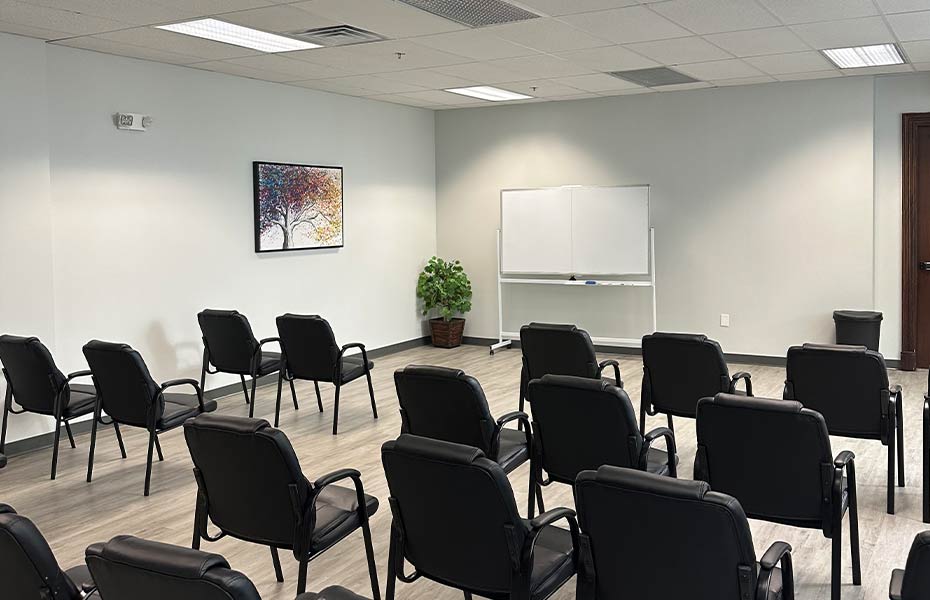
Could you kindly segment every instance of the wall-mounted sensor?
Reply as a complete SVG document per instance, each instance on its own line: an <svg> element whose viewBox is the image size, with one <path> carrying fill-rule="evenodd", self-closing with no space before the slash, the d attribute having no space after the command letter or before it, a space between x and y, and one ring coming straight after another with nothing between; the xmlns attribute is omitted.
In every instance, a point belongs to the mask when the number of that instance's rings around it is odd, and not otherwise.
<svg viewBox="0 0 930 600"><path fill-rule="evenodd" d="M136 131L144 132L151 126L153 121L151 116L133 113L116 113L114 116L114 121L117 128L121 130Z"/></svg>

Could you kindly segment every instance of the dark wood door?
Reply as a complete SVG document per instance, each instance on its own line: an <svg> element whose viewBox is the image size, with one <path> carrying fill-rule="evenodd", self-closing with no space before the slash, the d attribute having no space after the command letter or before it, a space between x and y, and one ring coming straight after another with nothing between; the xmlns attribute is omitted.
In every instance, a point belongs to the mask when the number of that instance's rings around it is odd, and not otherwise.
<svg viewBox="0 0 930 600"><path fill-rule="evenodd" d="M930 113L914 113L903 115L903 265L903 304L902 367L906 369L930 367Z"/></svg>

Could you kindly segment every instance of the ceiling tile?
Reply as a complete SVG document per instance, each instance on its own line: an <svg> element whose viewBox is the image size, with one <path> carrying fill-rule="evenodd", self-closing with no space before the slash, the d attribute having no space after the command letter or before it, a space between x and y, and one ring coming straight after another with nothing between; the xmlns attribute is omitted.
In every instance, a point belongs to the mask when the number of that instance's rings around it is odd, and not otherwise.
<svg viewBox="0 0 930 600"><path fill-rule="evenodd" d="M519 74L511 70L496 65L491 62L484 63L480 62L469 63L435 68L434 70L441 73L484 84L491 84L504 81L512 81L520 79Z"/></svg>
<svg viewBox="0 0 930 600"><path fill-rule="evenodd" d="M695 83L690 83L669 85L653 88L658 92L669 92L690 90L697 89L711 88L713 85L707 82L697 82Z"/></svg>
<svg viewBox="0 0 930 600"><path fill-rule="evenodd" d="M785 23L790 24L843 19L876 15L878 12L872 0L758 0Z"/></svg>
<svg viewBox="0 0 930 600"><path fill-rule="evenodd" d="M570 25L554 19L534 19L525 21L484 28L484 31L500 38L543 52L558 52L598 47L610 45L610 40L593 36Z"/></svg>
<svg viewBox="0 0 930 600"><path fill-rule="evenodd" d="M90 36L83 36L60 41L55 44L133 58L173 64L184 65L201 62L202 58L184 55L171 52L130 45Z"/></svg>
<svg viewBox="0 0 930 600"><path fill-rule="evenodd" d="M560 78L553 81L588 92L603 92L621 90L635 89L642 87L630 82L605 74L599 73L594 74Z"/></svg>
<svg viewBox="0 0 930 600"><path fill-rule="evenodd" d="M111 19L82 14L71 10L65 10L30 4L14 0L4 0L0 5L0 22L5 22L52 31L64 32L68 35L85 35L127 28L130 24Z"/></svg>
<svg viewBox="0 0 930 600"><path fill-rule="evenodd" d="M150 2L146 0L12 0L6 0L0 4L11 4L20 3L49 8L91 17L96 17L119 22L130 25L145 25L187 18L191 16L189 11L176 9L156 2Z"/></svg>
<svg viewBox="0 0 930 600"><path fill-rule="evenodd" d="M0 22L0 32L36 38L48 41L58 39L70 37L70 33L15 23L4 22Z"/></svg>
<svg viewBox="0 0 930 600"><path fill-rule="evenodd" d="M819 52L810 51L804 52L773 55L745 58L746 62L766 73L773 75L813 72L830 70L832 66Z"/></svg>
<svg viewBox="0 0 930 600"><path fill-rule="evenodd" d="M808 72L794 73L778 74L773 76L779 81L791 81L810 80L843 77L842 73L835 69L833 70Z"/></svg>
<svg viewBox="0 0 930 600"><path fill-rule="evenodd" d="M598 92L598 95L603 97L627 95L636 95L650 93L655 93L655 89L639 87L638 88L634 88L622 90L613 90L601 92Z"/></svg>
<svg viewBox="0 0 930 600"><path fill-rule="evenodd" d="M188 65L191 67L198 69L217 72L249 78L273 82L282 83L290 80L290 76L263 69L256 69L224 61L208 61Z"/></svg>
<svg viewBox="0 0 930 600"><path fill-rule="evenodd" d="M876 0L879 7L883 12L887 13L910 12L926 10L930 10L930 0Z"/></svg>
<svg viewBox="0 0 930 600"><path fill-rule="evenodd" d="M200 57L204 60L219 60L260 54L258 51L154 28L141 27L101 34L97 37L118 42L159 50L175 52L187 55Z"/></svg>
<svg viewBox="0 0 930 600"><path fill-rule="evenodd" d="M613 71L638 69L659 66L659 63L645 57L621 46L611 46L607 47L575 51L557 54L559 57L596 71L608 72Z"/></svg>
<svg viewBox="0 0 930 600"><path fill-rule="evenodd" d="M337 47L323 48L287 53L288 57L334 67L353 74L367 74L426 68L468 62L469 59L416 44L408 40L392 40L388 41Z"/></svg>
<svg viewBox="0 0 930 600"><path fill-rule="evenodd" d="M930 61L926 62L924 62L914 63L913 66L916 71L930 71Z"/></svg>
<svg viewBox="0 0 930 600"><path fill-rule="evenodd" d="M585 92L564 96L547 98L547 100L554 101L569 101L591 99L601 97L597 94L593 93L583 93Z"/></svg>
<svg viewBox="0 0 930 600"><path fill-rule="evenodd" d="M633 44L626 46L631 50L644 55L663 64L669 65L727 59L733 56L699 37L688 37Z"/></svg>
<svg viewBox="0 0 930 600"><path fill-rule="evenodd" d="M670 0L652 5L651 9L695 33L701 34L769 27L780 25L779 21L757 4L743 0Z"/></svg>
<svg viewBox="0 0 930 600"><path fill-rule="evenodd" d="M709 81L742 78L755 77L763 75L760 71L743 61L738 59L730 59L726 60L687 64L677 67L677 70L700 80Z"/></svg>
<svg viewBox="0 0 930 600"><path fill-rule="evenodd" d="M279 54L262 54L260 55L230 59L227 62L258 70L265 70L287 76L289 81L300 81L312 79L318 79L342 77L354 74L328 66L293 59Z"/></svg>
<svg viewBox="0 0 930 600"><path fill-rule="evenodd" d="M531 96L535 98L549 98L579 94L585 91L568 85L551 80L540 79L520 82L503 82L496 85L499 88L518 93Z"/></svg>
<svg viewBox="0 0 930 600"><path fill-rule="evenodd" d="M800 24L792 26L792 30L803 40L816 49L822 49L875 44L895 41L894 36L885 24L882 17L867 17L855 19L817 23Z"/></svg>
<svg viewBox="0 0 930 600"><path fill-rule="evenodd" d="M493 103L479 99L468 97L439 90L431 90L429 91L406 93L403 95L409 98L430 102L442 105L489 104Z"/></svg>
<svg viewBox="0 0 930 600"><path fill-rule="evenodd" d="M775 28L759 29L715 34L704 36L708 41L739 57L743 57L804 51L811 48L787 27L773 27Z"/></svg>
<svg viewBox="0 0 930 600"><path fill-rule="evenodd" d="M853 76L874 75L899 73L914 72L911 64L902 64L900 65L892 65L884 66L859 68L843 70L843 73L848 76Z"/></svg>
<svg viewBox="0 0 930 600"><path fill-rule="evenodd" d="M629 43L689 36L691 33L643 6L632 6L632 7L565 16L561 20L597 36L619 43Z"/></svg>
<svg viewBox="0 0 930 600"><path fill-rule="evenodd" d="M289 85L346 95L363 97L368 96L381 95L377 91L350 85L338 79L321 79L297 82L290 82Z"/></svg>
<svg viewBox="0 0 930 600"><path fill-rule="evenodd" d="M476 85L478 82L442 73L433 69L417 69L419 70L402 71L383 73L380 76L386 79L424 88L433 89L442 89L454 87L467 87Z"/></svg>
<svg viewBox="0 0 930 600"><path fill-rule="evenodd" d="M536 55L527 57L491 61L487 64L518 74L520 76L509 80L549 79L566 76L577 75L589 73L589 69L551 55Z"/></svg>
<svg viewBox="0 0 930 600"><path fill-rule="evenodd" d="M374 75L362 75L328 80L329 82L343 84L368 90L371 90L380 94L406 93L410 92L423 91L425 88L379 77Z"/></svg>
<svg viewBox="0 0 930 600"><path fill-rule="evenodd" d="M342 24L288 5L275 5L256 9L227 13L220 16L221 20L261 30L281 33L302 31L307 29L325 27Z"/></svg>
<svg viewBox="0 0 930 600"><path fill-rule="evenodd" d="M902 44L902 47L909 60L914 63L925 62L930 61L930 41L916 41L914 42L907 42Z"/></svg>
<svg viewBox="0 0 930 600"><path fill-rule="evenodd" d="M887 17L889 23L900 41L906 41L925 40L930 39L930 11L922 11L918 12L889 15Z"/></svg>
<svg viewBox="0 0 930 600"><path fill-rule="evenodd" d="M520 0L520 4L537 13L553 16L581 13L630 6L638 4L638 0Z"/></svg>
<svg viewBox="0 0 930 600"><path fill-rule="evenodd" d="M453 32L415 38L416 43L439 50L466 57L475 60L491 60L524 56L535 54L535 50L516 44L494 36L484 29L478 29Z"/></svg>
<svg viewBox="0 0 930 600"><path fill-rule="evenodd" d="M228 12L245 10L282 3L277 0L151 0L160 5L170 7L178 11L187 11L193 16L197 15L202 16L219 14Z"/></svg>
<svg viewBox="0 0 930 600"><path fill-rule="evenodd" d="M394 0L312 0L305 2L297 2L293 6L342 24L348 24L375 32L389 38L401 38L420 35L425 35L465 29L463 25L447 20Z"/></svg>
<svg viewBox="0 0 930 600"><path fill-rule="evenodd" d="M723 87L747 85L753 85L776 82L777 81L774 77L763 75L759 76L710 81L712 84L719 87Z"/></svg>
<svg viewBox="0 0 930 600"><path fill-rule="evenodd" d="M369 96L369 99L415 107L426 108L431 108L439 105L435 103L408 97L401 94L389 94L385 95Z"/></svg>

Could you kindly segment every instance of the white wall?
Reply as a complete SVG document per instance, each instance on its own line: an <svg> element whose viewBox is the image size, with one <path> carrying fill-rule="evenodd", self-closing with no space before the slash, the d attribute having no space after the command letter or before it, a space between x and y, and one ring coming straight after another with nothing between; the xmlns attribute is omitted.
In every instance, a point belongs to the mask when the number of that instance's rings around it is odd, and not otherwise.
<svg viewBox="0 0 930 600"><path fill-rule="evenodd" d="M499 189L574 184L604 185L651 184L652 220L657 232L658 320L661 330L704 332L719 340L727 352L782 356L789 345L806 341L833 341L833 308L873 308L873 79L865 77L550 103L438 112L437 119L437 202L439 254L462 261L474 284L475 300L466 333L473 336L497 337L495 231L499 225ZM649 292L609 289L514 286L505 296L505 329L512 330L530 319L576 322L596 335L639 337L649 328ZM719 328L720 313L731 314L731 328Z"/></svg>
<svg viewBox="0 0 930 600"><path fill-rule="evenodd" d="M435 186L433 114L428 111L31 42L13 54L3 52L5 69L19 58L47 62L48 88L25 91L23 102L34 104L35 118L20 123L5 109L1 123L22 127L24 135L49 118L48 152L41 158L51 173L51 203L55 221L54 258L17 249L19 256L43 269L48 288L54 262L54 322L48 305L40 318L3 327L31 334L42 321L41 335L48 340L54 323L54 352L63 370L83 367L81 348L91 338L128 342L143 354L156 378L199 376L202 347L195 313L204 308L235 308L247 314L258 337L275 335L274 317L285 312L320 313L330 320L341 342L362 341L372 349L425 335L422 320L416 308L415 283L418 271L436 249ZM344 169L345 245L343 249L255 255L253 237L252 160L342 165ZM116 131L111 115L119 110L153 115L154 127L144 134ZM20 80L45 82L43 68L21 68ZM237 381L235 377L211 376L207 388ZM15 416L11 439L25 436ZM33 298L19 301L34 313ZM2 42L21 44L18 38L0 36Z"/></svg>

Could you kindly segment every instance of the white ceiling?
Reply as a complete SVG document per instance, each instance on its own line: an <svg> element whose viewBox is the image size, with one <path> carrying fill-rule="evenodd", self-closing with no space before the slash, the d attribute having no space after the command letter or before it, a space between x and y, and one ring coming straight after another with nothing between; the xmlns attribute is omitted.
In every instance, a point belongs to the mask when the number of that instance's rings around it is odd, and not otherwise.
<svg viewBox="0 0 930 600"><path fill-rule="evenodd" d="M510 0L544 18L474 30L392 0L0 0L0 31L40 38L57 44L396 103L438 109L491 104L442 91L446 88L489 84L537 97L524 103L655 92L608 76L603 72L669 65L697 79L702 83L662 88L673 90L930 69L930 0ZM209 16L268 31L283 33L344 23L379 33L388 41L271 55L152 28L156 25ZM816 49L897 41L912 65L839 72Z"/></svg>

